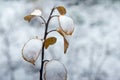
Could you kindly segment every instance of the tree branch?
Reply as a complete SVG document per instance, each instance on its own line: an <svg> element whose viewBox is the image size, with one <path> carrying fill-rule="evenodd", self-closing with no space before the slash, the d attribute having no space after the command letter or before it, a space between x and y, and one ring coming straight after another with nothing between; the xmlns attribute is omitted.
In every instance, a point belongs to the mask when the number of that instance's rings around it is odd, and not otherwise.
<svg viewBox="0 0 120 80"><path fill-rule="evenodd" d="M42 78L43 72L44 60L44 48L45 44L43 42L42 48L41 61L41 68L39 72L40 72L40 79L38 80L44 80ZM51 17L53 13L53 12L55 9L54 7L51 11L51 12L48 18L47 22L43 19L45 23L45 27L44 40L46 39L47 35L48 26L50 21L52 17Z"/></svg>

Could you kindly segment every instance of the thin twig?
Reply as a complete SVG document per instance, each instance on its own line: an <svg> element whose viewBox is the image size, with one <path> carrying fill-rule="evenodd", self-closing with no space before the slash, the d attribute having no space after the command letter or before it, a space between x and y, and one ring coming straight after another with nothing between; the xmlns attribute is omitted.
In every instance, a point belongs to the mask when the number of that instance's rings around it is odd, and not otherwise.
<svg viewBox="0 0 120 80"><path fill-rule="evenodd" d="M52 30L48 32L46 33L48 34L52 32L56 31L57 30Z"/></svg>
<svg viewBox="0 0 120 80"><path fill-rule="evenodd" d="M55 15L51 16L51 18L55 17L59 17L59 15Z"/></svg>
<svg viewBox="0 0 120 80"><path fill-rule="evenodd" d="M44 24L46 24L46 20L41 16L39 17L43 20Z"/></svg>

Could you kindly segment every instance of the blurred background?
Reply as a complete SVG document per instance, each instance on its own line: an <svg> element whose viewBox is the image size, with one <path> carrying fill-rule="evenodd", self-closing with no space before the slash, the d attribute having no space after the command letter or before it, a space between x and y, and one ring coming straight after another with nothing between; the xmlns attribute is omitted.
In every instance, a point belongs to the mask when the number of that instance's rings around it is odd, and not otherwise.
<svg viewBox="0 0 120 80"><path fill-rule="evenodd" d="M54 59L58 60L63 63L66 67L68 74L68 80L120 80L120 0L0 0L0 80L37 80L39 79L40 59L38 59L35 66L23 60L21 53L21 50L25 42L31 38L35 36L43 36L44 30L44 28L39 19L36 19L32 20L29 24L28 22L24 20L24 15L25 16L31 13L34 9L38 8L42 10L42 15L47 19L48 16L52 8L52 7L56 6L61 5L65 7L67 11L66 15L71 17L74 21L75 25L75 29L74 33L70 39L69 42L69 47L66 55L64 55L63 46L63 40L61 36L56 33L51 34L57 37L58 37L57 43L54 45L49 47L45 52L45 59ZM50 25L50 29L52 29L56 27L56 22L53 20Z"/></svg>

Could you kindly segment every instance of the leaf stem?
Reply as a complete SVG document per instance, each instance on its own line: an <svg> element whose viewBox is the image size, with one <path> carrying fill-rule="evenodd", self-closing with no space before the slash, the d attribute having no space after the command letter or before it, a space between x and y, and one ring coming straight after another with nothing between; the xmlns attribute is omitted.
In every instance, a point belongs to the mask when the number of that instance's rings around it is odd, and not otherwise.
<svg viewBox="0 0 120 80"><path fill-rule="evenodd" d="M45 27L44 40L46 40L47 35L48 31L47 33L48 29L49 23L52 17L51 17L53 13L53 12L55 9L54 7L51 11L50 15L49 16L47 21L47 23L43 17L43 21L45 22ZM43 42L42 48L41 61L41 68L39 72L40 72L40 79L38 80L43 80L42 75L43 77L43 72L44 60L44 48L45 44ZM41 16L41 18L42 18L42 17Z"/></svg>

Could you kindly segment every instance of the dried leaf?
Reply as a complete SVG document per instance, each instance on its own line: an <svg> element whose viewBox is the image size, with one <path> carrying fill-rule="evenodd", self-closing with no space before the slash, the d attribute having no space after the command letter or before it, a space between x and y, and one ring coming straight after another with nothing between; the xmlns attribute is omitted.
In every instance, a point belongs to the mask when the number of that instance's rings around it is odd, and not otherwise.
<svg viewBox="0 0 120 80"><path fill-rule="evenodd" d="M33 64L34 66L35 64L35 62L38 58L41 52L42 48L42 44L43 44L41 40L39 39L34 38L32 39L31 39L25 43L22 49L22 56L24 60Z"/></svg>
<svg viewBox="0 0 120 80"><path fill-rule="evenodd" d="M64 52L65 54L67 50L69 45L68 41L64 38Z"/></svg>
<svg viewBox="0 0 120 80"><path fill-rule="evenodd" d="M56 31L64 37L65 37L66 34L64 33L61 27L58 27Z"/></svg>
<svg viewBox="0 0 120 80"><path fill-rule="evenodd" d="M36 17L33 15L28 15L24 17L24 20L28 21L29 23L33 17Z"/></svg>
<svg viewBox="0 0 120 80"><path fill-rule="evenodd" d="M46 66L49 61L45 61L44 64L43 68L44 66L43 70L43 74L45 74L43 76L44 80L46 80Z"/></svg>
<svg viewBox="0 0 120 80"><path fill-rule="evenodd" d="M66 14L66 10L63 6L60 6L56 7L58 11L61 15L65 15Z"/></svg>
<svg viewBox="0 0 120 80"><path fill-rule="evenodd" d="M46 39L44 43L46 49L50 46L48 45L52 45L57 42L55 41L58 40L54 37L50 37Z"/></svg>
<svg viewBox="0 0 120 80"><path fill-rule="evenodd" d="M59 26L63 32L67 35L72 35L72 34L74 31L74 23L72 19L73 18L71 18L67 16L62 15L58 17L59 25Z"/></svg>
<svg viewBox="0 0 120 80"><path fill-rule="evenodd" d="M50 61L45 63L44 66L44 73L43 71L44 78L43 76L44 80L67 80L67 71L64 65L65 64L63 64L60 62L56 60L50 60ZM57 66L56 67L56 65L57 65Z"/></svg>
<svg viewBox="0 0 120 80"><path fill-rule="evenodd" d="M66 35L61 28L58 28L57 31L59 34L63 36L64 40L64 52L65 54L69 45L68 41L66 40L65 35Z"/></svg>
<svg viewBox="0 0 120 80"><path fill-rule="evenodd" d="M24 20L28 21L29 23L33 17L37 17L41 16L42 13L41 10L37 9L35 9L31 14L24 17Z"/></svg>

